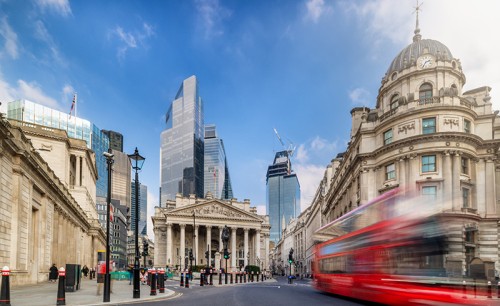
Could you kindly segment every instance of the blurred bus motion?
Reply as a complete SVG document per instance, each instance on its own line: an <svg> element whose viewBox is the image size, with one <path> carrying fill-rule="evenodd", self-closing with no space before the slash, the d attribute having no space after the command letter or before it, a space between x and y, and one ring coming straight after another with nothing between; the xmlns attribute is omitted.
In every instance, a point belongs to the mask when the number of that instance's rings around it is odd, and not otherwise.
<svg viewBox="0 0 500 306"><path fill-rule="evenodd" d="M463 279L447 277L445 265L445 257L447 248L446 225L438 213L440 205L434 198L423 196L412 196L409 191L396 188L361 206L319 229L316 233L334 238L317 245L315 249L315 259L313 264L314 286L318 290L362 300L391 305L500 305L496 296L496 283L493 290L495 299L488 299L488 288L484 286L477 286L474 293L471 283L469 287L463 286Z"/></svg>

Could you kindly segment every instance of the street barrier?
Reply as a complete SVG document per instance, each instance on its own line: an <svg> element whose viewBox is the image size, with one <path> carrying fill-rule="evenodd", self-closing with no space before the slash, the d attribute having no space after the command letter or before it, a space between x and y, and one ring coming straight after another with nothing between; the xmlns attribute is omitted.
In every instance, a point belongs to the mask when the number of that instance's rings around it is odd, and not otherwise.
<svg viewBox="0 0 500 306"><path fill-rule="evenodd" d="M6 305L10 306L10 283L9 279L10 275L10 270L8 266L4 266L2 269L2 281L1 288L0 301L0 305Z"/></svg>
<svg viewBox="0 0 500 306"><path fill-rule="evenodd" d="M66 305L65 300L65 279L66 273L64 268L62 266L59 270L59 279L57 297L57 301L56 305Z"/></svg>

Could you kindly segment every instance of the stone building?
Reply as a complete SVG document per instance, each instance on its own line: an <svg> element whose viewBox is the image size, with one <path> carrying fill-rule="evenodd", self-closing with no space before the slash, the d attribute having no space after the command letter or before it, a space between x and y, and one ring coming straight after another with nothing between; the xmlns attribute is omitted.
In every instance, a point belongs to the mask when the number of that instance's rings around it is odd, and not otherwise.
<svg viewBox="0 0 500 306"><path fill-rule="evenodd" d="M375 108L358 107L351 110L352 121L351 138L345 151L336 156L326 170L311 206L311 212L306 221L307 237L306 243L308 270L313 256L313 245L328 238L317 229L381 194L398 186L439 199L441 205L438 210L448 225L449 251L442 264L449 275L468 275L470 262L474 257L485 263L494 264L499 271L498 225L499 216L500 168L498 158L500 143L500 122L498 112L492 110L490 87L486 86L462 92L466 79L460 60L454 57L448 47L436 40L422 39L417 23L413 42L405 48L394 58L382 80Z"/></svg>
<svg viewBox="0 0 500 306"><path fill-rule="evenodd" d="M105 235L98 222L95 206L95 181L97 177L93 152L87 148L84 141L68 138L65 132L32 124L6 120L0 115L0 204L2 212L0 226L0 264L11 269L11 282L13 286L39 283L48 279L48 269L54 263L59 267L69 264L78 264L92 266L97 262L96 250L104 248Z"/></svg>
<svg viewBox="0 0 500 306"><path fill-rule="evenodd" d="M250 207L250 200L239 202L235 199L228 201L215 199L208 192L206 198L199 199L192 195L183 199L179 193L174 201L167 201L165 207L156 207L153 222L155 238L155 266L161 266L178 267L185 270L189 264L189 253L192 249L194 260L193 265L208 265L205 256L205 252L210 249L210 260L209 264L215 268L226 267L222 252L223 248L223 241L221 236L223 229L226 225L230 230L230 238L228 242L228 250L231 254L227 267L229 272L250 265L260 266L264 270L268 270L269 264L269 232L270 228L268 216L258 215L256 207Z"/></svg>

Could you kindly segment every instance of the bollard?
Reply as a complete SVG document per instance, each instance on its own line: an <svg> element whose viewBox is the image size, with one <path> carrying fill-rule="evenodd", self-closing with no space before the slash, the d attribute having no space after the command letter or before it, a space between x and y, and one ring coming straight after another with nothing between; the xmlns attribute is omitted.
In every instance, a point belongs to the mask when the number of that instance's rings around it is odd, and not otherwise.
<svg viewBox="0 0 500 306"><path fill-rule="evenodd" d="M247 273L245 270L244 275L244 283L248 282L247 281Z"/></svg>
<svg viewBox="0 0 500 306"><path fill-rule="evenodd" d="M210 285L213 285L213 276L212 269L210 269L210 277L209 275L210 279Z"/></svg>
<svg viewBox="0 0 500 306"><path fill-rule="evenodd" d="M158 287L156 286L157 280L156 273L156 269L152 268L154 269L150 269L149 275L151 276L151 283L150 296L152 296L157 295L156 288Z"/></svg>
<svg viewBox="0 0 500 306"><path fill-rule="evenodd" d="M62 266L59 270L59 279L57 297L57 301L56 305L66 305L65 300L65 270Z"/></svg>
<svg viewBox="0 0 500 306"><path fill-rule="evenodd" d="M254 282L254 271L251 271L251 282Z"/></svg>
<svg viewBox="0 0 500 306"><path fill-rule="evenodd" d="M222 285L222 270L223 269L219 270L219 285Z"/></svg>
<svg viewBox="0 0 500 306"><path fill-rule="evenodd" d="M243 275L241 271L240 274L240 283L243 283Z"/></svg>
<svg viewBox="0 0 500 306"><path fill-rule="evenodd" d="M256 282L259 282L260 272L256 272Z"/></svg>
<svg viewBox="0 0 500 306"><path fill-rule="evenodd" d="M487 298L492 298L491 282L492 281L488 281L488 290L487 288L488 292L486 293L488 293Z"/></svg>
<svg viewBox="0 0 500 306"><path fill-rule="evenodd" d="M161 293L165 293L164 280L165 270L162 268L160 268L158 272L159 273L158 276L159 292Z"/></svg>
<svg viewBox="0 0 500 306"><path fill-rule="evenodd" d="M1 288L0 301L0 305L6 305L10 306L10 284L9 280L10 274L10 270L8 266L4 266L2 269L2 281Z"/></svg>
<svg viewBox="0 0 500 306"><path fill-rule="evenodd" d="M233 284L233 274L231 271L230 276L230 284Z"/></svg>
<svg viewBox="0 0 500 306"><path fill-rule="evenodd" d="M180 287L184 287L184 274L181 270L180 275Z"/></svg>
<svg viewBox="0 0 500 306"><path fill-rule="evenodd" d="M186 271L185 286L185 288L189 288L189 274L187 270Z"/></svg>
<svg viewBox="0 0 500 306"><path fill-rule="evenodd" d="M204 283L203 279L204 271L202 268L200 271L200 286L204 286L203 282Z"/></svg>
<svg viewBox="0 0 500 306"><path fill-rule="evenodd" d="M236 272L235 275L235 284L238 284L238 272Z"/></svg>
<svg viewBox="0 0 500 306"><path fill-rule="evenodd" d="M228 284L228 280L227 271L225 271L225 284L227 285Z"/></svg>
<svg viewBox="0 0 500 306"><path fill-rule="evenodd" d="M261 282L265 281L264 280L264 273L261 273Z"/></svg>

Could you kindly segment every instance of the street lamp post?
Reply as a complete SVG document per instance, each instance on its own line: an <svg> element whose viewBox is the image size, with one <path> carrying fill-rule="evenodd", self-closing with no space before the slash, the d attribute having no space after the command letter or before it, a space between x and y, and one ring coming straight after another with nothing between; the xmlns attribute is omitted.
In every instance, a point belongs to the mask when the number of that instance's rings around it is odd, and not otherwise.
<svg viewBox="0 0 500 306"><path fill-rule="evenodd" d="M112 149L110 148L107 150L109 151L102 154L105 156L107 162L108 180L108 187L107 197L106 232L106 259L105 278L104 283L103 302L110 302L110 275L109 271L110 265L110 217L111 193L111 186L112 170L111 168L114 161L113 158Z"/></svg>
<svg viewBox="0 0 500 306"><path fill-rule="evenodd" d="M137 147L136 146L134 153L128 155L129 159L131 160L132 166L135 171L135 233L135 251L134 270L133 293L133 298L140 298L140 278L139 271L140 259L138 239L138 231L139 209L139 184L138 173L141 169L145 160L146 159L139 154Z"/></svg>

